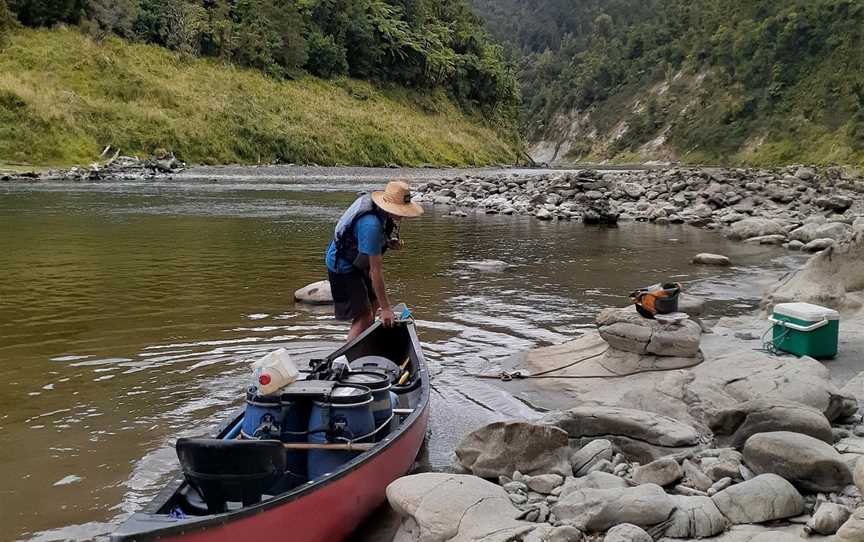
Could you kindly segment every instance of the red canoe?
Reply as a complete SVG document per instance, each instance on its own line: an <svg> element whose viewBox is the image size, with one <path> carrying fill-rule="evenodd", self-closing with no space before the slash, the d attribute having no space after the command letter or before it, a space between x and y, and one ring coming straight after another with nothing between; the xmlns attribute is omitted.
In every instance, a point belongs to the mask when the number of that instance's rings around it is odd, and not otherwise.
<svg viewBox="0 0 864 542"><path fill-rule="evenodd" d="M189 493L195 491L180 472L177 479L167 487L142 511L134 514L111 535L111 541L163 540L225 542L253 539L263 540L272 539L302 542L338 542L346 539L368 515L385 501L385 488L393 481L409 472L425 439L428 424L430 391L429 376L413 323L406 322L389 329L377 324L357 339L329 356L325 361L330 362L344 354L350 361L371 355L385 357L397 363L410 358L410 377L395 392L404 394L399 403L408 402L398 426L380 442L335 470L285 493L271 497L265 496L261 502L248 506L236 503L223 513L202 513L200 507L189 506ZM236 435L244 415L241 411L226 422L214 438L225 439Z"/></svg>

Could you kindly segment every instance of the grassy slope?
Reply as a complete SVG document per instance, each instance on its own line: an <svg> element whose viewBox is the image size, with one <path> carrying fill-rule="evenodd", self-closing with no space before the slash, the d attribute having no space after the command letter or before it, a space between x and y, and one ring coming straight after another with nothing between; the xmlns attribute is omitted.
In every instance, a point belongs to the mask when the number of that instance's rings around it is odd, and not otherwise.
<svg viewBox="0 0 864 542"><path fill-rule="evenodd" d="M18 30L11 34L0 52L0 162L58 166L91 162L107 144L128 153L148 154L161 147L175 152L181 159L193 163L231 163L282 162L355 165L416 164L476 165L515 162L515 147L507 136L465 116L441 94L424 95L401 89L382 90L356 80L325 81L310 77L282 83L253 72L207 60L186 59L159 47L127 43L113 38L97 44L74 29Z"/></svg>

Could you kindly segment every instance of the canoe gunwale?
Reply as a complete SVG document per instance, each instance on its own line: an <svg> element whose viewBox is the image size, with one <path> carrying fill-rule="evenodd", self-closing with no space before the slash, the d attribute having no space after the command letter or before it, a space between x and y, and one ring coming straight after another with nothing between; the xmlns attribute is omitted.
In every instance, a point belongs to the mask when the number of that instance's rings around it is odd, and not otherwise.
<svg viewBox="0 0 864 542"><path fill-rule="evenodd" d="M421 394L417 405L396 430L370 450L359 455L335 471L284 494L251 506L220 514L205 516L190 516L169 525L155 521L167 517L166 508L177 500L178 494L187 484L180 469L174 472L179 476L170 482L139 512L131 516L111 537L112 542L135 540L152 540L197 533L222 526L244 518L272 510L310 496L326 486L350 475L365 463L385 452L401 440L408 437L408 433L421 418L428 424L428 412L431 390L426 363L413 322L405 322L409 338L409 355L418 365ZM382 325L377 322L353 341L328 356L326 360L331 361L344 354L363 341ZM244 410L240 409L221 424L216 431L216 438L222 438L244 414ZM131 527L125 533L123 526ZM134 523L141 528L132 529ZM153 524L147 525L149 520L153 520ZM424 436L427 428L423 429Z"/></svg>

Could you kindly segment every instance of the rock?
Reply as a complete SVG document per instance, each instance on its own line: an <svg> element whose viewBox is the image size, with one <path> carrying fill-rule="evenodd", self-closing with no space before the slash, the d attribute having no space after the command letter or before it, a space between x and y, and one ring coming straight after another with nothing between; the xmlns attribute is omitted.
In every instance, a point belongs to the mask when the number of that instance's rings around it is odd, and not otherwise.
<svg viewBox="0 0 864 542"><path fill-rule="evenodd" d="M486 272L499 272L511 267L508 263L498 260L465 261L460 260L455 262L456 264L460 264L475 270Z"/></svg>
<svg viewBox="0 0 864 542"><path fill-rule="evenodd" d="M746 243L765 245L780 246L786 243L787 239L786 235L779 234L771 235L761 236L750 238L745 240Z"/></svg>
<svg viewBox="0 0 864 542"><path fill-rule="evenodd" d="M498 486L477 477L439 473L426 473L400 478L387 487L387 498L393 510L403 518L394 540L409 542L434 542L479 540L488 535L502 536L501 540L515 539L532 531L536 526L530 523L516 520L520 512L511 502L507 493Z"/></svg>
<svg viewBox="0 0 864 542"><path fill-rule="evenodd" d="M733 407L715 411L706 411L706 421L716 436L727 437L720 442L735 448L741 448L751 436L758 433L774 431L788 431L808 435L828 443L833 443L830 423L822 412L803 404L785 401L757 399L757 400L741 403Z"/></svg>
<svg viewBox="0 0 864 542"><path fill-rule="evenodd" d="M585 541L583 533L574 527L565 525L556 527L541 525L524 538L522 542L581 542Z"/></svg>
<svg viewBox="0 0 864 542"><path fill-rule="evenodd" d="M671 458L663 458L642 466L635 469L632 477L634 482L639 485L646 484L654 484L663 487L673 484L683 477L683 472L678 462Z"/></svg>
<svg viewBox="0 0 864 542"><path fill-rule="evenodd" d="M702 497L671 496L676 507L670 520L670 524L666 531L665 536L680 539L700 539L715 536L725 531L729 527L729 522L709 497Z"/></svg>
<svg viewBox="0 0 864 542"><path fill-rule="evenodd" d="M864 457L860 457L856 462L853 473L854 484L858 489L861 494L864 495Z"/></svg>
<svg viewBox="0 0 864 542"><path fill-rule="evenodd" d="M801 514L804 510L803 498L791 484L779 476L772 474L764 474L746 482L732 486L718 493L712 497L714 503L724 516L734 524L762 523L796 516Z"/></svg>
<svg viewBox="0 0 864 542"><path fill-rule="evenodd" d="M801 251L805 245L803 242L795 240L788 242L785 246L788 250L793 251Z"/></svg>
<svg viewBox="0 0 864 542"><path fill-rule="evenodd" d="M806 252L813 253L822 251L832 247L837 243L832 239L825 239L817 239L806 244L804 246L802 250Z"/></svg>
<svg viewBox="0 0 864 542"><path fill-rule="evenodd" d="M728 257L721 255L706 253L702 253L697 255L693 258L692 263L701 265L720 266L731 266L731 261Z"/></svg>
<svg viewBox="0 0 864 542"><path fill-rule="evenodd" d="M814 169L807 167L801 167L796 171L795 176L799 179L804 181L808 181L812 180L816 177L816 173Z"/></svg>
<svg viewBox="0 0 864 542"><path fill-rule="evenodd" d="M653 538L641 528L631 524L620 524L609 530L604 539L604 542L653 542Z"/></svg>
<svg viewBox="0 0 864 542"><path fill-rule="evenodd" d="M851 516L851 512L847 507L833 503L823 503L816 511L816 512L807 524L804 531L808 534L814 533L824 535L834 535L839 529Z"/></svg>
<svg viewBox="0 0 864 542"><path fill-rule="evenodd" d="M732 225L728 234L729 237L734 240L743 240L772 235L782 235L785 237L786 232L784 227L779 223L769 219L763 218L748 218L737 222Z"/></svg>
<svg viewBox="0 0 864 542"><path fill-rule="evenodd" d="M572 455L570 460L574 476L578 477L587 475L597 463L604 460L608 461L612 459L614 455L614 450L611 442L603 439L599 439L590 442Z"/></svg>
<svg viewBox="0 0 864 542"><path fill-rule="evenodd" d="M859 508L854 511L849 519L841 526L836 535L835 542L860 542L864 541L864 508Z"/></svg>
<svg viewBox="0 0 864 542"><path fill-rule="evenodd" d="M733 481L731 477L726 477L720 479L713 484L709 489L708 494L713 496L713 495L722 491L732 486L733 485Z"/></svg>
<svg viewBox="0 0 864 542"><path fill-rule="evenodd" d="M667 520L675 508L674 501L657 485L643 485L634 488L614 489L588 489L574 492L562 497L552 508L552 513L559 519L584 531L604 531L615 525L630 523L642 527L656 525Z"/></svg>
<svg viewBox="0 0 864 542"><path fill-rule="evenodd" d="M551 494L555 488L561 486L564 482L564 477L558 474L547 474L543 475L530 476L526 482L527 486L533 491L546 495Z"/></svg>
<svg viewBox="0 0 864 542"><path fill-rule="evenodd" d="M637 460L647 463L660 457L654 457L658 448L667 456L669 451L679 448L690 449L700 444L699 434L691 426L665 416L638 410L603 406L576 408L561 412L548 413L540 422L564 429L571 438L606 438L616 443L616 447Z"/></svg>
<svg viewBox="0 0 864 542"><path fill-rule="evenodd" d="M324 280L309 285L294 292L295 301L302 303L313 305L327 305L333 303L333 299L329 280Z"/></svg>
<svg viewBox="0 0 864 542"><path fill-rule="evenodd" d="M706 311L706 303L705 299L700 297L689 294L685 294L681 293L679 297L679 311L689 315L692 318L697 318L703 316Z"/></svg>
<svg viewBox="0 0 864 542"><path fill-rule="evenodd" d="M601 337L615 349L640 354L650 354L669 357L696 357L699 353L699 349L702 333L701 326L694 321L686 320L677 325L670 325L642 317L632 306L624 309L606 309L599 314L596 319Z"/></svg>
<svg viewBox="0 0 864 542"><path fill-rule="evenodd" d="M810 223L790 232L789 237L792 240L796 240L806 244L818 239L832 239L836 241L842 241L848 238L851 232L851 226L840 222L831 222L822 224L814 223Z"/></svg>
<svg viewBox="0 0 864 542"><path fill-rule="evenodd" d="M840 455L832 446L810 436L789 432L759 433L748 439L744 448L744 459L748 466L757 474L777 474L804 490L816 492L841 491L852 482L852 474Z"/></svg>
<svg viewBox="0 0 864 542"><path fill-rule="evenodd" d="M684 460L682 467L686 484L691 487L706 493L713 485L714 481L708 476L696 465L689 460Z"/></svg>
<svg viewBox="0 0 864 542"><path fill-rule="evenodd" d="M543 221L548 221L553 219L552 213L548 210L544 208L540 208L535 214L536 218Z"/></svg>
<svg viewBox="0 0 864 542"><path fill-rule="evenodd" d="M613 474L597 471L595 471L583 477L566 479L566 480L558 497L562 497L574 492L589 489L618 489L631 487L626 480Z"/></svg>
<svg viewBox="0 0 864 542"><path fill-rule="evenodd" d="M495 422L477 430L465 437L456 450L456 454L462 467L475 476L495 479L501 475L509 476L516 470L528 475L540 474L556 474L566 477L572 474L569 459L568 433L550 425L538 425L525 422Z"/></svg>
<svg viewBox="0 0 864 542"><path fill-rule="evenodd" d="M834 211L840 214L844 213L853 206L854 201L850 197L839 195L832 195L834 196L818 198L814 203L817 207L828 210Z"/></svg>

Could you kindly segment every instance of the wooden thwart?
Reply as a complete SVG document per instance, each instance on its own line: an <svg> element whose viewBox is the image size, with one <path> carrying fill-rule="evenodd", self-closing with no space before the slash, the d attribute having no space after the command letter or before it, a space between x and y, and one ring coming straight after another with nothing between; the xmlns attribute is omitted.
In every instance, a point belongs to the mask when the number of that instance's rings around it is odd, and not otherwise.
<svg viewBox="0 0 864 542"><path fill-rule="evenodd" d="M283 448L291 450L318 450L341 451L368 451L376 444L370 443L340 444L324 444L302 443L283 443Z"/></svg>

